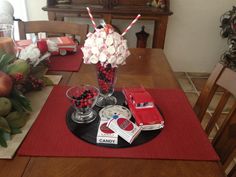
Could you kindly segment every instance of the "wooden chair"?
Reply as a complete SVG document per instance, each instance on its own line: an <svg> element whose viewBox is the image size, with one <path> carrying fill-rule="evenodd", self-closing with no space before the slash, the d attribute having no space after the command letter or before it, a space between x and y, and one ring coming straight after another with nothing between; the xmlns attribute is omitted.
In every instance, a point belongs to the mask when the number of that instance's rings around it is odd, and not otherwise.
<svg viewBox="0 0 236 177"><path fill-rule="evenodd" d="M236 177L236 167L235 163L236 163L234 159L236 159L236 149L234 149L233 152L232 151L224 164L223 168L225 169L227 176L228 177Z"/></svg>
<svg viewBox="0 0 236 177"><path fill-rule="evenodd" d="M20 37L20 39L26 39L26 34L31 33L33 33L37 35L41 32L45 32L47 34L55 34L58 36L63 36L67 34L70 34L75 40L75 36L80 36L80 44L83 44L85 40L87 32L88 32L88 25L84 25L60 21L30 21L26 22L20 21L18 22Z"/></svg>
<svg viewBox="0 0 236 177"><path fill-rule="evenodd" d="M214 112L205 129L206 134L209 136L211 132L215 126L227 102L232 95L236 99L236 72L230 69L223 66L222 64L218 63L210 76L207 81L194 107L194 110L198 117L201 122L204 116L211 101L215 93L220 86L223 90L223 94ZM232 106L229 113L218 130L212 141L213 146L220 157L222 164L225 170L230 157L232 161L232 152L234 152L236 147L236 101Z"/></svg>

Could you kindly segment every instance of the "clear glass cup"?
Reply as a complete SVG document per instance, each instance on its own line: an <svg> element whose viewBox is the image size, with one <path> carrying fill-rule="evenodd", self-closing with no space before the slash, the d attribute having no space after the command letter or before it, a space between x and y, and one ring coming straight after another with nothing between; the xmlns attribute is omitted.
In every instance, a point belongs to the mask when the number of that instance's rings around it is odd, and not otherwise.
<svg viewBox="0 0 236 177"><path fill-rule="evenodd" d="M7 53L16 55L14 54L16 54L15 45L13 34L14 30L13 25L9 24L0 24L0 49L2 49Z"/></svg>
<svg viewBox="0 0 236 177"><path fill-rule="evenodd" d="M67 98L69 99L75 111L73 112L71 117L74 122L79 123L89 123L96 119L97 115L96 111L95 111L92 109L96 103L97 100L99 95L99 91L96 87L88 85L84 85L82 86L77 86L69 88L66 93Z"/></svg>

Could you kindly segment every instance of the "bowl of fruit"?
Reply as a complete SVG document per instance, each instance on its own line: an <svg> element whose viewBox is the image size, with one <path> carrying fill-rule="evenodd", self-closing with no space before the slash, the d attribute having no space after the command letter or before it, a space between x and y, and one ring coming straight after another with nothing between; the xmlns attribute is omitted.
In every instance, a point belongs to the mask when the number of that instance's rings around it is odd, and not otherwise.
<svg viewBox="0 0 236 177"><path fill-rule="evenodd" d="M97 115L96 111L95 111L92 109L96 103L97 99L98 99L99 91L96 87L89 85L84 85L80 86L75 86L70 88L66 91L66 95L72 105L72 106L74 109L74 111L71 116L72 120L77 123L89 123L96 119Z"/></svg>

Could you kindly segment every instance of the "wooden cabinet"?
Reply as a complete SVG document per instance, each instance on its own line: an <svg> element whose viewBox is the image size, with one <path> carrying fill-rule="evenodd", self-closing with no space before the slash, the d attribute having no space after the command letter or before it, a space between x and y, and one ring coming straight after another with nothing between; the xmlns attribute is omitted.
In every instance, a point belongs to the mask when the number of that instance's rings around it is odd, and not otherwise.
<svg viewBox="0 0 236 177"><path fill-rule="evenodd" d="M47 0L47 5L41 9L48 12L48 16L49 20L64 20L64 17L88 17L86 7L89 6L95 18L103 18L106 22L111 24L113 19L132 19L136 17L136 15L140 13L142 15L140 19L143 20L155 20L154 31L153 44L153 48L164 48L165 37L166 33L168 18L172 13L170 10L170 5L169 0L165 1L166 5L163 9L147 6L147 0L128 0L130 1L124 0L73 0L68 4L61 4L56 0Z"/></svg>

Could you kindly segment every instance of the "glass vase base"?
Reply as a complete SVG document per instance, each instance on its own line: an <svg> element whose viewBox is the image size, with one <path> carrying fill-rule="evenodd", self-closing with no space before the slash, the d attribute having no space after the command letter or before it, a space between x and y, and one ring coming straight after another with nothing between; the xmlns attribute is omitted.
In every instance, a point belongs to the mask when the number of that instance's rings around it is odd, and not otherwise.
<svg viewBox="0 0 236 177"><path fill-rule="evenodd" d="M91 109L88 112L84 113L79 112L75 111L76 112L72 113L71 119L76 123L82 124L89 123L90 123L96 119L97 115L96 111L95 111Z"/></svg>
<svg viewBox="0 0 236 177"><path fill-rule="evenodd" d="M100 107L105 107L109 105L115 105L117 103L117 99L113 96L111 96L105 97L100 95L96 103L97 106Z"/></svg>

